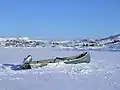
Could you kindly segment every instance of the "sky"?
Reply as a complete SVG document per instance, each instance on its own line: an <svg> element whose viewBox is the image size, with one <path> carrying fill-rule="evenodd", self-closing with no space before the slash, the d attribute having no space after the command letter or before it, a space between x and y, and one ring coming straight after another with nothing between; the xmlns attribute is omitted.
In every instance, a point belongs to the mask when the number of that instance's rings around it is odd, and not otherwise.
<svg viewBox="0 0 120 90"><path fill-rule="evenodd" d="M120 33L120 0L1 0L0 3L0 36L21 36L36 37L46 39L65 39L69 38L88 37L100 37L112 35L119 33Z"/></svg>

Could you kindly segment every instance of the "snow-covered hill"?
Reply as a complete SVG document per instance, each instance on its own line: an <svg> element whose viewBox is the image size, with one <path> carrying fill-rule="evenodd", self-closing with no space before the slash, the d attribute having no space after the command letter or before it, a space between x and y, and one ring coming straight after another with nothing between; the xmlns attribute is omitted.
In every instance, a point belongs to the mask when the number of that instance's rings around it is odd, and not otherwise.
<svg viewBox="0 0 120 90"><path fill-rule="evenodd" d="M91 39L93 38L86 39L80 38L82 39L72 40L51 40L53 41L47 40L40 40L36 39L38 40L29 39L28 37L18 38L0 38L0 47L10 48L10 47L14 48L12 47L17 48L21 47L28 48L33 48L34 46L34 48L38 47L36 48L47 47L58 47L66 49L64 48L74 49L72 48L77 49L98 49L105 48L109 48L108 46L115 44L118 44L119 46L120 42L120 34L116 34L118 35L114 35L109 37L98 39Z"/></svg>

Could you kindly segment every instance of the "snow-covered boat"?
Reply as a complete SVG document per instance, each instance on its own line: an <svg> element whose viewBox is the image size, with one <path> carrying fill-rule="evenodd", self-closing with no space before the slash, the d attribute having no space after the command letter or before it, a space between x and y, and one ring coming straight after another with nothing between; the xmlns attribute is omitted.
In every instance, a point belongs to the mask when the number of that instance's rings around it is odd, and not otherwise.
<svg viewBox="0 0 120 90"><path fill-rule="evenodd" d="M23 63L18 65L19 64L15 65L17 64L2 64L2 67L0 69L4 70L2 69L8 69L8 68L12 70L23 70L36 68L45 66L49 64L50 63L58 63L62 62L66 64L71 64L86 63L90 63L90 54L88 52L84 52L82 53L77 55L66 57L57 57L53 59L42 60L32 61L32 57L33 56L29 55L24 59Z"/></svg>
<svg viewBox="0 0 120 90"><path fill-rule="evenodd" d="M50 63L57 63L62 62L66 64L72 64L85 63L89 63L91 59L90 56L91 55L87 52L83 52L83 53L77 55L66 57L57 57L54 59L41 60L33 61L29 64L33 66L36 64L37 65L41 65L42 66L46 65Z"/></svg>

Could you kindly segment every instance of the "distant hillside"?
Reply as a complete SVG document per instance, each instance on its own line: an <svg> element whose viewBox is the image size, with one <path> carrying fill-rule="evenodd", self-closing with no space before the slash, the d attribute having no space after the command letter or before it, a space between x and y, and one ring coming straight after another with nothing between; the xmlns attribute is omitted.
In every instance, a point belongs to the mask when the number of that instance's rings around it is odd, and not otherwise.
<svg viewBox="0 0 120 90"><path fill-rule="evenodd" d="M96 40L97 41L110 40L115 39L119 37L120 37L120 34L116 34L118 35L114 35L107 37Z"/></svg>

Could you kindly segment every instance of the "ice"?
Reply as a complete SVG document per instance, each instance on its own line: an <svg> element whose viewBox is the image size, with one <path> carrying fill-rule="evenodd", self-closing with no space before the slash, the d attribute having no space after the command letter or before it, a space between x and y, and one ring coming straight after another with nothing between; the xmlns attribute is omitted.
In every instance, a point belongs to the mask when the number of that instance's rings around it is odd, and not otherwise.
<svg viewBox="0 0 120 90"><path fill-rule="evenodd" d="M6 70L0 72L0 90L47 90L120 90L120 78L119 80L120 72L120 52L97 51L89 51L91 56L91 62L88 64L81 64L71 65L67 65L63 63L54 64L50 64L47 66L41 68L37 68L32 70L24 70L20 71ZM5 48L7 49L0 48L0 63L21 63L23 60L23 58L30 54L32 55L34 60L44 59L53 58L57 56L68 56L77 54L83 52L81 51L65 51L57 50L53 48L47 48L27 49L23 49Z"/></svg>

